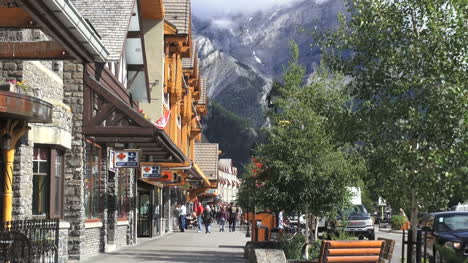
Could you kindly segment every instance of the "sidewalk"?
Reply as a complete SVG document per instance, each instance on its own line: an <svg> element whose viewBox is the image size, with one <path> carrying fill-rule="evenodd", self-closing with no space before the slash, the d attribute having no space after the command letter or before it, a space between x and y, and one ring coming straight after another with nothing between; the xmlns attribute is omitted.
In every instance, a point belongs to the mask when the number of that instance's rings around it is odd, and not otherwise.
<svg viewBox="0 0 468 263"><path fill-rule="evenodd" d="M183 233L174 233L158 239L145 241L135 246L127 247L117 251L88 258L82 261L87 263L96 262L123 263L132 262L224 262L247 262L243 258L243 247L249 239L245 237L245 231L239 231L239 227L235 232L219 232L218 226L213 226L211 234L199 233L193 230L189 230Z"/></svg>

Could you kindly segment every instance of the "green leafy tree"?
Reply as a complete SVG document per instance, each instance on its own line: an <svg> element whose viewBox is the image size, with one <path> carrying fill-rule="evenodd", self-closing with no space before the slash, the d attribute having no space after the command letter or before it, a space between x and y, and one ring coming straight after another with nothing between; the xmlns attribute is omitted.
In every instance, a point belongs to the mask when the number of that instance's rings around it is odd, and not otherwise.
<svg viewBox="0 0 468 263"><path fill-rule="evenodd" d="M364 180L395 208L402 207L411 211L411 224L414 229L418 223L417 216L420 208L427 210L445 207L455 192L467 191L467 184L461 185L463 174L457 170L468 162L467 142L468 74L467 70L468 6L466 1L448 0L402 0L398 1L378 0L348 0L350 17L340 16L341 25L338 30L317 35L327 64L334 71L341 72L352 79L348 86L356 101L354 119L355 126L354 141L359 142L367 160L369 172Z"/></svg>
<svg viewBox="0 0 468 263"><path fill-rule="evenodd" d="M256 191L256 203L276 211L283 209L289 212L303 212L316 216L324 216L335 212L349 203L350 197L349 186L357 186L356 179L361 171L362 166L358 158L354 157L352 148L338 142L340 129L336 128L342 120L346 120L350 110L346 103L348 97L342 91L344 81L342 76L332 76L321 70L314 76L310 85L303 86L304 68L296 63L299 55L297 46L293 43L291 47L292 53L292 59L285 71L282 83L275 84L279 96L274 102L276 110L269 112L271 126L266 132L268 141L258 148L258 158L264 165L264 171L257 180L262 182L262 187L258 187Z"/></svg>

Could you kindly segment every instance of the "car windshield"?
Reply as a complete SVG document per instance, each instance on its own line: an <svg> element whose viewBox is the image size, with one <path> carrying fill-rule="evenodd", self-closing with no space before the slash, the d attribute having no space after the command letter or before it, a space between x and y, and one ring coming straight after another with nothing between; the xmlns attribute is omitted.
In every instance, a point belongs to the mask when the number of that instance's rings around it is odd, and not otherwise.
<svg viewBox="0 0 468 263"><path fill-rule="evenodd" d="M468 231L468 214L456 214L454 215L444 215L437 218L436 217L436 222L437 230L441 232L461 231L463 230Z"/></svg>
<svg viewBox="0 0 468 263"><path fill-rule="evenodd" d="M341 212L340 213L340 217L343 217L348 218L352 216L366 217L369 216L369 215L366 209L363 205L355 205Z"/></svg>

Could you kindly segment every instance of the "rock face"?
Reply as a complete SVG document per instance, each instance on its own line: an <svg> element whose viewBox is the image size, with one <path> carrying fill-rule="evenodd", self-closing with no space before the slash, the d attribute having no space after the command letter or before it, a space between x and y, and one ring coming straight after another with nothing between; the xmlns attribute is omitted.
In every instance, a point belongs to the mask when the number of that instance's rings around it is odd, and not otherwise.
<svg viewBox="0 0 468 263"><path fill-rule="evenodd" d="M306 67L308 75L312 73L320 61L320 50L313 46L313 37L311 32L315 29L323 30L335 27L338 23L337 14L346 12L343 0L301 0L290 6L249 14L230 15L213 18L199 18L195 16L193 20L195 39L199 52L201 71L209 80L209 98L240 117L250 121L253 128L257 129L265 125L266 121L263 113L266 102L266 94L271 87L272 80L279 79L290 58L289 43L292 39L300 46L300 63ZM231 156L236 164L240 163L236 156ZM216 141L221 141L218 136ZM211 126L210 121L206 125ZM208 136L209 140L215 141Z"/></svg>

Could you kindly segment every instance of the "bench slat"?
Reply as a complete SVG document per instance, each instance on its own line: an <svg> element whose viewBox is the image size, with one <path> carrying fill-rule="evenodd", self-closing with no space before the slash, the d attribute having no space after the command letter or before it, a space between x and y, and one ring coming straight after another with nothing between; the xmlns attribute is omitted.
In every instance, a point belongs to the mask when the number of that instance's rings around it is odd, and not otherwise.
<svg viewBox="0 0 468 263"><path fill-rule="evenodd" d="M356 240L354 241L325 241L325 242L330 244L330 248L380 248L384 242L385 241L380 240L372 241L366 241Z"/></svg>
<svg viewBox="0 0 468 263"><path fill-rule="evenodd" d="M328 254L332 256L337 255L380 255L381 249L379 248L344 248L342 249L330 249L328 250Z"/></svg>
<svg viewBox="0 0 468 263"><path fill-rule="evenodd" d="M331 256L327 257L327 262L344 263L358 263L373 262L377 263L379 260L379 256L354 256L342 257L334 256Z"/></svg>

